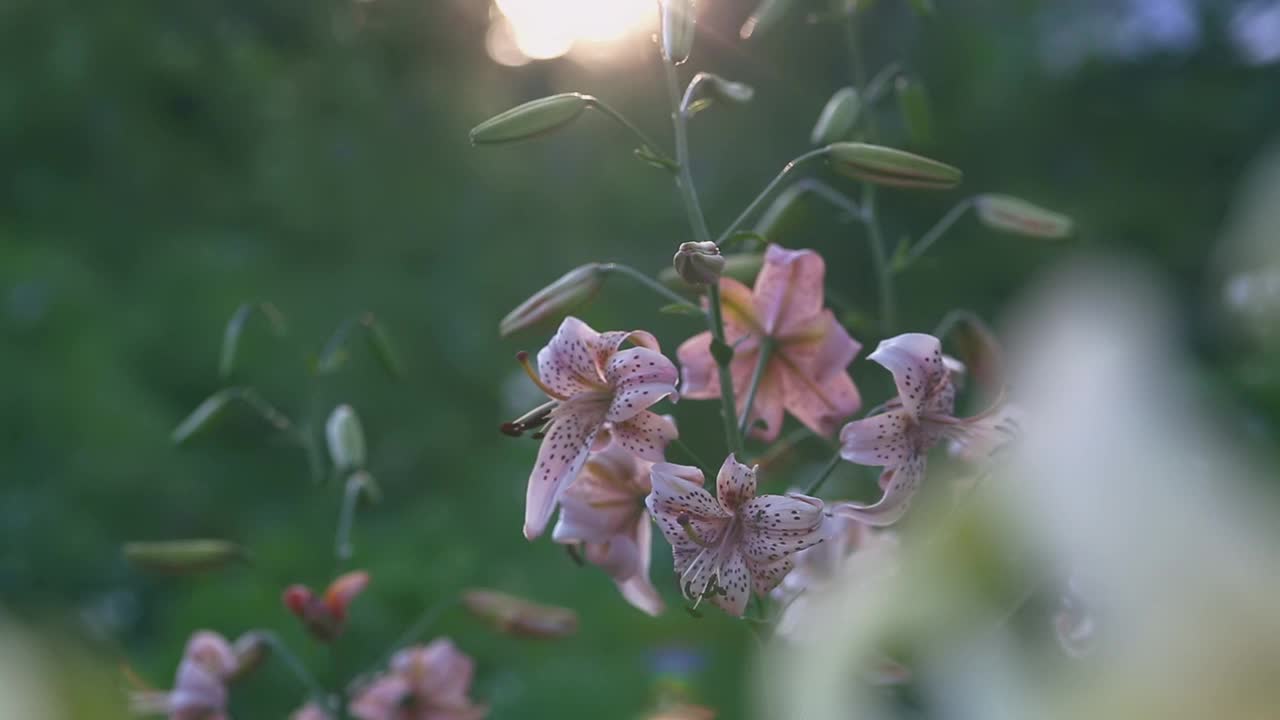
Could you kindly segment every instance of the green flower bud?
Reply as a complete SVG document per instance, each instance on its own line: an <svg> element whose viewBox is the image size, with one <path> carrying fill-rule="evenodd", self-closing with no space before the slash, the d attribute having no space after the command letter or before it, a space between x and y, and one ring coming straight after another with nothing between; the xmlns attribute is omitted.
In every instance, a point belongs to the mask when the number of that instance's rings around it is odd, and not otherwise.
<svg viewBox="0 0 1280 720"><path fill-rule="evenodd" d="M846 138L854 127L861 109L861 101L857 90L852 87L843 87L836 91L827 102L820 114L811 134L811 140L814 145L828 145Z"/></svg>
<svg viewBox="0 0 1280 720"><path fill-rule="evenodd" d="M715 243L709 242L686 242L681 244L673 259L673 266L677 275L690 285L704 285L717 283L726 265L726 260Z"/></svg>
<svg viewBox="0 0 1280 720"><path fill-rule="evenodd" d="M841 142L828 146L827 154L836 171L861 181L893 187L940 190L953 187L961 181L963 174L959 169L941 162L896 149L863 143Z"/></svg>
<svg viewBox="0 0 1280 720"><path fill-rule="evenodd" d="M326 437L329 453L335 467L340 473L358 469L364 466L366 459L365 437L358 417L355 412L349 405L344 404L336 407L330 415L326 423Z"/></svg>
<svg viewBox="0 0 1280 720"><path fill-rule="evenodd" d="M1070 235L1074 224L1069 217L1037 206L1015 197L997 194L984 194L975 199L975 207L977 215L981 222L994 229L1025 236L1050 239L1060 239Z"/></svg>
<svg viewBox="0 0 1280 720"><path fill-rule="evenodd" d="M502 319L499 325L499 335L504 337L547 320L562 317L592 298L604 283L604 274L599 263L589 263L570 271L526 300Z"/></svg>
<svg viewBox="0 0 1280 720"><path fill-rule="evenodd" d="M473 145L496 144L525 140L552 132L572 122L594 102L592 97L578 93L563 93L534 100L508 110L485 121L471 130L470 139Z"/></svg>
<svg viewBox="0 0 1280 720"><path fill-rule="evenodd" d="M664 59L673 64L680 64L686 61L690 55L695 36L696 14L694 0L661 0L661 46Z"/></svg>
<svg viewBox="0 0 1280 720"><path fill-rule="evenodd" d="M125 543L123 553L128 562L145 570L169 574L185 574L218 569L238 560L246 559L247 554L242 547L228 541L212 539L190 539L184 540Z"/></svg>
<svg viewBox="0 0 1280 720"><path fill-rule="evenodd" d="M739 34L743 40L749 39L755 35L762 32L775 25L784 18L794 0L762 0L756 9L741 27Z"/></svg>

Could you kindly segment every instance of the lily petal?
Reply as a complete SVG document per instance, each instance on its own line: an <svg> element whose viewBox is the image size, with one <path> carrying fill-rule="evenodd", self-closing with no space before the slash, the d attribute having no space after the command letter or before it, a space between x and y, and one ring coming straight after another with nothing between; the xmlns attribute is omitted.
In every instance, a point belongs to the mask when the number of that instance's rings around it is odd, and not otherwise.
<svg viewBox="0 0 1280 720"><path fill-rule="evenodd" d="M681 379L680 386L681 392L685 397L693 399L711 399L719 397L720 389L717 366L710 352L712 337L709 331L692 336L677 348L677 357L681 365Z"/></svg>
<svg viewBox="0 0 1280 720"><path fill-rule="evenodd" d="M821 312L823 304L825 264L820 255L810 250L790 250L771 244L766 251L764 264L755 282L754 291L755 308L765 335L776 337L787 334L787 329Z"/></svg>
<svg viewBox="0 0 1280 720"><path fill-rule="evenodd" d="M911 432L913 427L911 417L905 409L896 409L849 423L840 431L840 453L844 460L864 465L894 467L908 461L915 453Z"/></svg>
<svg viewBox="0 0 1280 720"><path fill-rule="evenodd" d="M884 491L880 500L869 506L853 503L845 503L834 507L834 513L852 518L871 526L881 527L894 524L904 516L908 509L916 491L925 474L926 460L923 455L916 455L904 464L886 469L882 476L881 481Z"/></svg>
<svg viewBox="0 0 1280 720"><path fill-rule="evenodd" d="M660 463L653 466L651 477L653 489L645 501L651 515L678 556L682 550L700 551L719 541L732 516L701 486L702 476L697 468L666 463ZM683 520L698 538L691 538L682 524ZM690 479L696 477L696 482Z"/></svg>
<svg viewBox="0 0 1280 720"><path fill-rule="evenodd" d="M824 541L826 537L822 527L824 518L822 500L804 495L795 494L787 496L762 495L747 503L741 510L744 526L743 548L750 560L761 563L771 563Z"/></svg>
<svg viewBox="0 0 1280 720"><path fill-rule="evenodd" d="M749 422L752 437L766 443L776 440L782 429L786 396L785 382L779 361L775 358L771 361L760 381L752 406ZM750 378L756 363L756 356L753 354L743 359L741 366L736 359L731 369L734 377L737 416L741 415L749 389Z"/></svg>
<svg viewBox="0 0 1280 720"><path fill-rule="evenodd" d="M565 318L549 343L537 353L538 370L542 382L557 393L566 398L598 388L603 384L596 358L605 341L600 334L576 317L569 316Z"/></svg>
<svg viewBox="0 0 1280 720"><path fill-rule="evenodd" d="M616 423L613 427L613 433L616 444L638 457L651 462L658 462L664 460L666 447L679 436L674 423L667 417L648 411L643 411L624 422Z"/></svg>
<svg viewBox="0 0 1280 720"><path fill-rule="evenodd" d="M720 283L722 315L726 341L732 345L750 335L759 335L761 331L761 320L756 314L752 290L735 279L724 277Z"/></svg>
<svg viewBox="0 0 1280 720"><path fill-rule="evenodd" d="M605 368L605 379L615 393L606 418L613 422L626 421L665 397L671 396L676 399L676 384L679 378L679 373L669 359L657 352L646 348L633 348L613 354Z"/></svg>
<svg viewBox="0 0 1280 720"><path fill-rule="evenodd" d="M899 397L904 407L914 419L923 412L945 410L945 408L925 408L931 394L945 391L950 385L950 376L942 358L940 341L936 337L920 333L907 333L882 341L877 348L868 358L880 364L893 374ZM954 399L954 389L950 394Z"/></svg>
<svg viewBox="0 0 1280 720"><path fill-rule="evenodd" d="M524 531L526 538L532 540L543 532L554 508L564 490L577 476L585 463L594 439L603 421L604 408L596 403L570 401L558 406L553 414L550 426L539 450L538 457L529 479L526 500L526 511Z"/></svg>
<svg viewBox="0 0 1280 720"><path fill-rule="evenodd" d="M633 540L625 535L615 535L604 542L588 543L586 547L586 559L593 564L598 566L616 580L621 581L631 578L638 572L640 564L638 550Z"/></svg>
<svg viewBox="0 0 1280 720"><path fill-rule="evenodd" d="M717 497L720 504L727 511L734 512L743 504L755 497L757 483L756 478L756 467L745 465L737 461L734 454L730 454L723 463L717 475Z"/></svg>
<svg viewBox="0 0 1280 720"><path fill-rule="evenodd" d="M650 580L650 569L652 538L652 524L647 517L641 517L635 524L634 541L638 554L639 566L633 576L617 583L619 591L632 606L652 616L660 615L665 610L665 605L660 595Z"/></svg>
<svg viewBox="0 0 1280 720"><path fill-rule="evenodd" d="M752 587L752 577L748 570L745 560L741 552L734 551L724 563L717 569L716 580L716 593L710 597L712 602L726 612L736 617L742 617L749 599Z"/></svg>
<svg viewBox="0 0 1280 720"><path fill-rule="evenodd" d="M783 556L771 561L757 561L752 559L749 554L744 554L751 573L754 591L762 596L767 594L781 583L793 569L795 558L791 555Z"/></svg>

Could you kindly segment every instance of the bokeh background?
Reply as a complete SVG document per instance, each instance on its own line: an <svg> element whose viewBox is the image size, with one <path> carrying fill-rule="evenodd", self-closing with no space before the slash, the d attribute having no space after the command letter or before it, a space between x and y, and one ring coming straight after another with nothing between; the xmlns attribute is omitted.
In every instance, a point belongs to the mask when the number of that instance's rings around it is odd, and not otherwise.
<svg viewBox="0 0 1280 720"><path fill-rule="evenodd" d="M570 90L600 95L664 142L670 129L650 25L608 42L581 42L561 58L532 61L493 33L502 16L485 0L62 3L17 1L0 6L0 411L0 604L25 620L69 627L158 686L166 685L189 632L274 627L325 677L372 662L421 610L470 586L487 586L578 609L582 628L572 639L539 643L501 636L453 610L432 631L450 635L480 663L476 693L501 717L635 717L672 686L732 718L746 713L752 635L714 612L699 620L682 611L662 552L654 575L672 607L658 620L631 610L601 573L575 567L555 544L522 540L524 482L537 447L496 432L532 400L511 355L538 349L552 328L499 341L496 322L515 304L574 264L617 259L656 274L688 234L670 178L631 157L631 140L601 117L586 117L565 133L506 148L470 148L469 127L525 99ZM886 139L963 167L966 184L954 193L884 196L888 237L917 236L966 192L1007 191L1072 215L1076 238L1059 245L997 235L968 218L900 282L901 329L928 330L951 308L968 307L997 322L1024 288L1070 253L1107 250L1150 264L1175 290L1204 382L1244 408L1259 439L1274 440L1280 387L1273 374L1239 370L1239 344L1225 336L1214 306L1222 291L1217 244L1242 179L1280 129L1280 3L1252 0L937 0L933 17L917 18L905 0L877 0L865 14L866 55L874 69L893 59L925 83L934 109L931 140L911 140L886 112ZM805 20L825 4L798 0L784 23L744 43L737 30L754 6L741 0L703 0L700 33L688 71L709 70L757 88L751 106L712 108L692 121L695 172L713 229L729 222L786 161L806 150L810 128L826 97L851 79L841 25ZM241 301L270 300L289 321L283 340L251 323L232 382L251 385L297 420L316 424L340 401L361 413L386 503L359 511L355 563L374 577L334 652L313 645L278 600L288 582L327 583L340 489L312 483L304 455L249 413L237 414L180 450L168 435L189 410L221 386L216 367L224 323ZM820 204L801 206L775 240L826 254L831 288L862 310L846 317L866 346L878 340L869 256L859 228ZM198 536L229 538L251 549L253 565L182 580L143 575L122 560L121 542ZM312 379L307 365L339 324L370 311L391 331L408 371L403 379L390 378L357 343L341 373ZM693 319L661 315L649 294L617 280L581 316L597 328L652 328L669 351L696 329ZM275 663L235 690L236 717L284 717L303 693ZM713 404L686 402L676 408L685 439L709 458L722 452ZM826 453L814 443L769 478L780 488ZM873 403L885 390L878 368L859 360L851 370ZM870 491L866 477L844 470L829 487L856 496ZM573 16L546 11L552 29Z"/></svg>

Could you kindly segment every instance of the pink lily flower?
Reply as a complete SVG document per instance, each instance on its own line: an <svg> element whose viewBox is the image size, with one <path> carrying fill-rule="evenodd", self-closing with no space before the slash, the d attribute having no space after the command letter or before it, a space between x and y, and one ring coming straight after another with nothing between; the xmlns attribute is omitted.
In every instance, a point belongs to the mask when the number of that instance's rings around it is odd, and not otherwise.
<svg viewBox="0 0 1280 720"><path fill-rule="evenodd" d="M810 250L791 251L771 244L765 254L765 262L752 290L730 278L722 278L720 283L726 342L735 351L730 366L739 417L744 408L763 344L772 348L760 378L749 419L754 437L770 443L781 431L784 409L820 436L831 437L841 422L858 411L862 399L846 369L861 348L823 304L825 265L821 256ZM685 341L676 352L683 368L682 391L686 397L700 400L720 397L719 373L711 352L711 334L706 331Z"/></svg>
<svg viewBox="0 0 1280 720"><path fill-rule="evenodd" d="M544 437L528 484L524 533L529 540L542 534L561 495L580 473L591 450L603 446L597 442L605 428L615 444L648 461L662 461L664 447L678 435L673 423L646 409L664 398L677 399L678 372L670 360L661 354L657 339L645 331L618 331L598 333L577 318L567 316L550 342L537 355L538 372L534 372L523 353L519 357L531 379L550 397L552 401L519 420L504 426L504 432L515 435L542 425ZM620 349L628 340L637 347Z"/></svg>
<svg viewBox="0 0 1280 720"><path fill-rule="evenodd" d="M135 713L146 715L165 715L171 720L227 720L226 710L228 698L227 683L238 667L238 659L230 643L220 634L209 631L200 631L193 634L186 645L182 659L178 667L173 688L168 692L138 692L131 697L131 706Z"/></svg>
<svg viewBox="0 0 1280 720"><path fill-rule="evenodd" d="M475 720L487 716L488 708L473 703L468 695L474 672L474 662L459 651L448 638L438 638L427 645L406 648L393 655L389 670L361 689L349 707L350 714L359 720Z"/></svg>
<svg viewBox="0 0 1280 720"><path fill-rule="evenodd" d="M663 601L649 578L652 530L646 511L645 498L651 491L650 473L653 463L636 457L618 445L612 444L603 450L590 455L580 476L563 494L559 519L553 530L553 541L567 544L584 543L586 560L602 568L613 578L624 598L633 606L650 615L659 615L664 609Z"/></svg>
<svg viewBox="0 0 1280 720"><path fill-rule="evenodd" d="M300 708L290 715L290 720L333 720L333 716L321 706L313 701Z"/></svg>
<svg viewBox="0 0 1280 720"><path fill-rule="evenodd" d="M652 491L646 500L649 511L673 549L674 564L684 596L697 604L706 598L731 615L742 616L751 592L763 595L776 586L792 568L792 554L822 541L823 501L800 494L756 496L756 468L743 465L730 454L717 474L717 497L704 490L702 471L693 467L664 463L654 464L651 474Z"/></svg>
<svg viewBox="0 0 1280 720"><path fill-rule="evenodd" d="M898 395L885 405L887 411L845 425L840 434L841 456L847 461L884 468L880 479L883 495L879 501L869 506L853 503L836 505L835 511L874 526L885 526L897 522L907 511L914 494L925 475L928 451L943 438L957 438L969 443L983 443L986 435L996 431L988 420L1001 408L1000 403L978 416L962 419L954 416L956 390L951 372L944 361L939 340L928 334L908 333L885 340L868 357L893 373Z"/></svg>
<svg viewBox="0 0 1280 720"><path fill-rule="evenodd" d="M341 575L332 582L321 596L317 597L308 586L297 584L287 587L281 599L288 610L301 619L312 636L323 642L329 642L337 638L345 628L349 606L356 596L362 592L369 583L369 573L362 571L353 571Z"/></svg>

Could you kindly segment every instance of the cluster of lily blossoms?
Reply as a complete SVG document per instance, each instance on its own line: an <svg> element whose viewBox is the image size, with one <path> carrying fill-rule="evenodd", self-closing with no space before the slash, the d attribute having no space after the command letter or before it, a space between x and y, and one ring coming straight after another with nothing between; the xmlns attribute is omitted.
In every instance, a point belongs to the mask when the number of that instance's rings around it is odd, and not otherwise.
<svg viewBox="0 0 1280 720"><path fill-rule="evenodd" d="M656 616L664 605L649 576L653 520L671 547L680 591L695 607L705 599L733 616L743 616L752 593L765 598L788 577L792 586L818 584L812 571L792 574L797 554L834 539L840 561L858 545L862 526L888 526L902 518L925 475L927 452L946 438L971 456L990 452L1007 440L1009 423L1003 402L972 418L955 417L954 362L943 356L939 339L915 332L887 339L868 357L892 372L898 392L876 415L851 421L863 401L847 369L861 348L824 304L825 263L816 252L769 245L752 289L728 277L719 279L725 345L733 350L727 369L742 427L763 444L777 440L787 413L820 438L839 437L839 455L848 462L881 467L882 498L869 505L843 501L829 503L803 493L758 494L757 468L730 452L717 472L714 494L707 489L702 468L666 462L666 448L679 437L675 421L650 409L662 400L722 398L721 376L710 331L689 338L676 350L681 369L663 354L655 336L643 330L598 332L574 316L566 317L549 343L536 354L536 370L523 352L519 357L530 378L550 400L502 429L511 436L531 432L542 442L528 482L524 533L530 541L543 533L557 507L561 512L552 539L582 549L587 560L607 572L631 605ZM774 599L792 602L800 591L795 587Z"/></svg>

